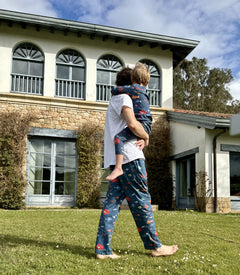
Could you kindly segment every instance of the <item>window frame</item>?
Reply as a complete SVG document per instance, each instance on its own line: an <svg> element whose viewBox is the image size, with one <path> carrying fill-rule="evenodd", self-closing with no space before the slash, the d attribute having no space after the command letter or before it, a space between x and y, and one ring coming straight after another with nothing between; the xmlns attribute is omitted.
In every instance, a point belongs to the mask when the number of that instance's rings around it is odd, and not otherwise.
<svg viewBox="0 0 240 275"><path fill-rule="evenodd" d="M43 95L44 79L44 68L45 58L43 52L35 44L26 42L18 45L14 50L12 54L12 59L11 82L11 92L28 94ZM15 72L14 62L16 61L23 61L26 65L26 67L27 73ZM41 64L41 73L37 74L31 74L31 67L33 67L33 64Z"/></svg>
<svg viewBox="0 0 240 275"><path fill-rule="evenodd" d="M111 88L115 85L116 75L123 67L123 63L122 62L117 56L111 54L107 54L102 56L97 60L97 72L96 92L97 90L96 97L96 101L101 102L107 102L110 100L111 96ZM108 83L100 82L98 81L99 73L100 72L107 72L109 73L108 78ZM114 83L112 83L113 81L113 73L115 77L114 79Z"/></svg>

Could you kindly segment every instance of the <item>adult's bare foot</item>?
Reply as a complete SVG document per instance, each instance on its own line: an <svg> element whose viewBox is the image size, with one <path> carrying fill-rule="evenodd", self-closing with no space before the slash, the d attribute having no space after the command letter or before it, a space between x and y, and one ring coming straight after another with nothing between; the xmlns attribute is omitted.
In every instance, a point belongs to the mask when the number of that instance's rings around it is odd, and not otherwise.
<svg viewBox="0 0 240 275"><path fill-rule="evenodd" d="M115 168L112 172L111 174L106 177L106 180L111 181L115 179L123 174L123 170L121 169Z"/></svg>
<svg viewBox="0 0 240 275"><path fill-rule="evenodd" d="M98 259L102 259L100 260L109 258L112 259L118 259L122 256L120 256L114 253L113 253L109 255L96 254L96 258Z"/></svg>
<svg viewBox="0 0 240 275"><path fill-rule="evenodd" d="M165 246L167 245L162 245L162 246L154 250L151 250L151 254L153 257L168 256L172 255L177 252L178 248L178 246L177 245Z"/></svg>

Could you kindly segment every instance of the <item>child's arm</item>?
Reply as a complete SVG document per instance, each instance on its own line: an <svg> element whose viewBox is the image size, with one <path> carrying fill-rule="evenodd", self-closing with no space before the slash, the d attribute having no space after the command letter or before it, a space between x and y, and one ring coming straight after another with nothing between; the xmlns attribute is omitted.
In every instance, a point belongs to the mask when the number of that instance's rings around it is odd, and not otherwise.
<svg viewBox="0 0 240 275"><path fill-rule="evenodd" d="M111 91L112 95L127 94L130 96L132 96L136 94L136 92L133 86L129 85L131 86L127 86L128 85L124 86L117 86L113 87Z"/></svg>

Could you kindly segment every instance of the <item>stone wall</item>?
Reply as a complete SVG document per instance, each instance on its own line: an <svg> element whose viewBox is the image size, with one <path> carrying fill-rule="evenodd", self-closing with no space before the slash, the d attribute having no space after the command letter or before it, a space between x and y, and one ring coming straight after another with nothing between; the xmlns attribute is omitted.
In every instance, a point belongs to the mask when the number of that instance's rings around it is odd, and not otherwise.
<svg viewBox="0 0 240 275"><path fill-rule="evenodd" d="M218 197L217 200L217 213L227 213L231 212L231 204L230 197ZM206 212L209 213L214 213L215 209L214 208L214 197L210 197L206 206Z"/></svg>
<svg viewBox="0 0 240 275"><path fill-rule="evenodd" d="M109 103L95 102L90 102L71 99L46 97L18 94L5 93L7 94L0 94L0 111L12 112L16 111L22 113L27 113L29 112L36 115L37 120L30 126L35 127L68 130L72 130L76 131L82 124L91 122L95 123L104 129L106 110ZM160 108L153 108L153 119L156 120L161 115L165 115L165 111Z"/></svg>

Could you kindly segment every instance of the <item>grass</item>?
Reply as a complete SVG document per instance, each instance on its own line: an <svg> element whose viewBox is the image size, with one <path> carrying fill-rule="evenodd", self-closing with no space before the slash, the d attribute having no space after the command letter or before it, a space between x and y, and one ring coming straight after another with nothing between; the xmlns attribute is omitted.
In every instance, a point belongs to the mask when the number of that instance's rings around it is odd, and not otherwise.
<svg viewBox="0 0 240 275"><path fill-rule="evenodd" d="M210 214L187 211L154 211L156 224L160 238L164 244L179 244L179 250L175 255L168 257L152 258L149 252L144 249L133 220L129 211L121 211L116 226L112 241L112 249L123 257L117 260L96 260L94 250L97 227L100 214L100 210L71 210L38 210L12 211L0 210L0 243L1 247L0 262L1 274L67 274L130 274L144 274L148 275L163 274L211 274L222 275L239 274L239 228L240 214Z"/></svg>

